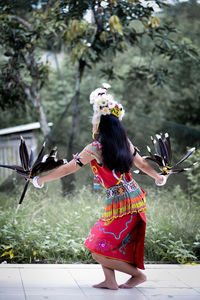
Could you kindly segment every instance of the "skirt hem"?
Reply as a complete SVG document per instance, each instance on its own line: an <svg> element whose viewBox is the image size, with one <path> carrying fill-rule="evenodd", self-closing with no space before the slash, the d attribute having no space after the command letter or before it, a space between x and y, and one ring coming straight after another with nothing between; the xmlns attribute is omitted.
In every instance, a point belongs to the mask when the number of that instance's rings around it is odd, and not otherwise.
<svg viewBox="0 0 200 300"><path fill-rule="evenodd" d="M145 270L145 267L144 266L142 267L137 266L132 262L118 258L105 255L101 253L96 252L92 250L88 247L85 245L84 244L85 248L86 248L91 252L97 254L101 256L103 256L107 258L118 260L128 263L134 266L139 269L144 270Z"/></svg>

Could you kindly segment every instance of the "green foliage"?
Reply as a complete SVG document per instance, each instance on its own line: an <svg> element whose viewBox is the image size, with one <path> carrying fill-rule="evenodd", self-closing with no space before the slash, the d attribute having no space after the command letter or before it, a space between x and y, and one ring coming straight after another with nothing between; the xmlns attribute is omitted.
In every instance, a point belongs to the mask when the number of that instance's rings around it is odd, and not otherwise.
<svg viewBox="0 0 200 300"><path fill-rule="evenodd" d="M0 253L1 261L5 260L11 263L35 263L39 262L44 263L73 263L77 262L88 263L94 262L89 252L84 248L83 244L92 226L101 215L105 196L104 191L101 190L97 192L91 190L90 186L85 186L78 190L73 194L63 197L60 194L60 187L55 183L46 186L44 190L38 192L33 188L29 190L26 198L17 214L14 212L17 205L15 198L9 198L5 195L1 194L0 231ZM185 263L198 260L200 259L200 233L198 228L199 220L197 205L193 200L189 201L185 194L178 188L172 190L155 188L148 191L147 229L145 247L145 262L158 262Z"/></svg>
<svg viewBox="0 0 200 300"><path fill-rule="evenodd" d="M95 219L99 217L99 210L96 208L99 207L101 198L96 195L96 206L92 206L93 198L91 193L86 187L77 195L64 198L60 195L50 192L55 195L49 199L45 197L41 202L36 191L29 193L31 197L24 202L17 215L12 207L7 207L6 211L1 212L0 222L1 226L0 241L1 239L1 253L2 259L15 263L19 262L24 263L39 262L53 262L57 261L71 263L69 262L82 261L88 262L92 260L88 252L83 245L84 240L87 236L87 234ZM88 198L86 203L84 203L84 194L88 193ZM40 195L40 197L44 196L46 191L43 191ZM16 206L12 199L12 206ZM31 202L31 212L30 209L30 200ZM12 252L10 253L11 248Z"/></svg>
<svg viewBox="0 0 200 300"><path fill-rule="evenodd" d="M191 198L197 201L200 201L200 184L199 186L200 180L200 149L197 149L193 154L188 160L189 163L197 163L196 165L189 170L187 172L187 177L189 181L189 186L188 188L190 195Z"/></svg>
<svg viewBox="0 0 200 300"><path fill-rule="evenodd" d="M177 186L176 188L169 190L165 188L159 190L158 188L150 191L148 199L149 205L147 216L147 230L145 246L145 256L147 261L166 261L174 263L185 263L196 260L199 260L199 244L196 242L198 238L199 228L198 230L199 222L198 218L199 202L198 204L193 201Z"/></svg>

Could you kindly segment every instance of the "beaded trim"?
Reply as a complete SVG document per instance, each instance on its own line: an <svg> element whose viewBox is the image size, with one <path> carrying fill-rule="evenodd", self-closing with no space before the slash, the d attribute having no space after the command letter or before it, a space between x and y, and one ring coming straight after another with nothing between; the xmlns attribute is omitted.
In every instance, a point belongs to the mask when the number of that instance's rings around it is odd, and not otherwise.
<svg viewBox="0 0 200 300"><path fill-rule="evenodd" d="M145 212L146 210L146 206L145 193L133 179L131 182L118 185L107 189L106 192L107 195L106 204L104 208L104 212L102 216L102 220L109 224L115 219L121 217L125 215L130 214L137 212Z"/></svg>

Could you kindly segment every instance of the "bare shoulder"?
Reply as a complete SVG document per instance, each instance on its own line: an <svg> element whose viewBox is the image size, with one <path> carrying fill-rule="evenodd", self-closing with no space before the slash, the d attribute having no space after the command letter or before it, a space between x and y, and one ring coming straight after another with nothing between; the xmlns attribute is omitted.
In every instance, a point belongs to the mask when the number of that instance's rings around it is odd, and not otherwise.
<svg viewBox="0 0 200 300"><path fill-rule="evenodd" d="M98 161L96 162L101 162L102 158L102 147L101 143L97 141L93 141L93 142L87 145L83 150L84 151L85 151L91 155L93 159L95 159Z"/></svg>

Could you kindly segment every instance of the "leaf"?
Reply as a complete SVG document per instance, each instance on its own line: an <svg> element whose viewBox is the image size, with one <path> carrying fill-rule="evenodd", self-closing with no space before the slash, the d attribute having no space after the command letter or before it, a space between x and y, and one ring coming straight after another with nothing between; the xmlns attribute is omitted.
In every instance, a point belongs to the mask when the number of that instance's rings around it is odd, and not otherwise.
<svg viewBox="0 0 200 300"><path fill-rule="evenodd" d="M121 35L123 35L122 26L121 22L118 16L114 15L112 15L109 19L109 25L112 32L118 31L117 32Z"/></svg>
<svg viewBox="0 0 200 300"><path fill-rule="evenodd" d="M5 252L0 256L2 257L10 253L7 251Z"/></svg>

